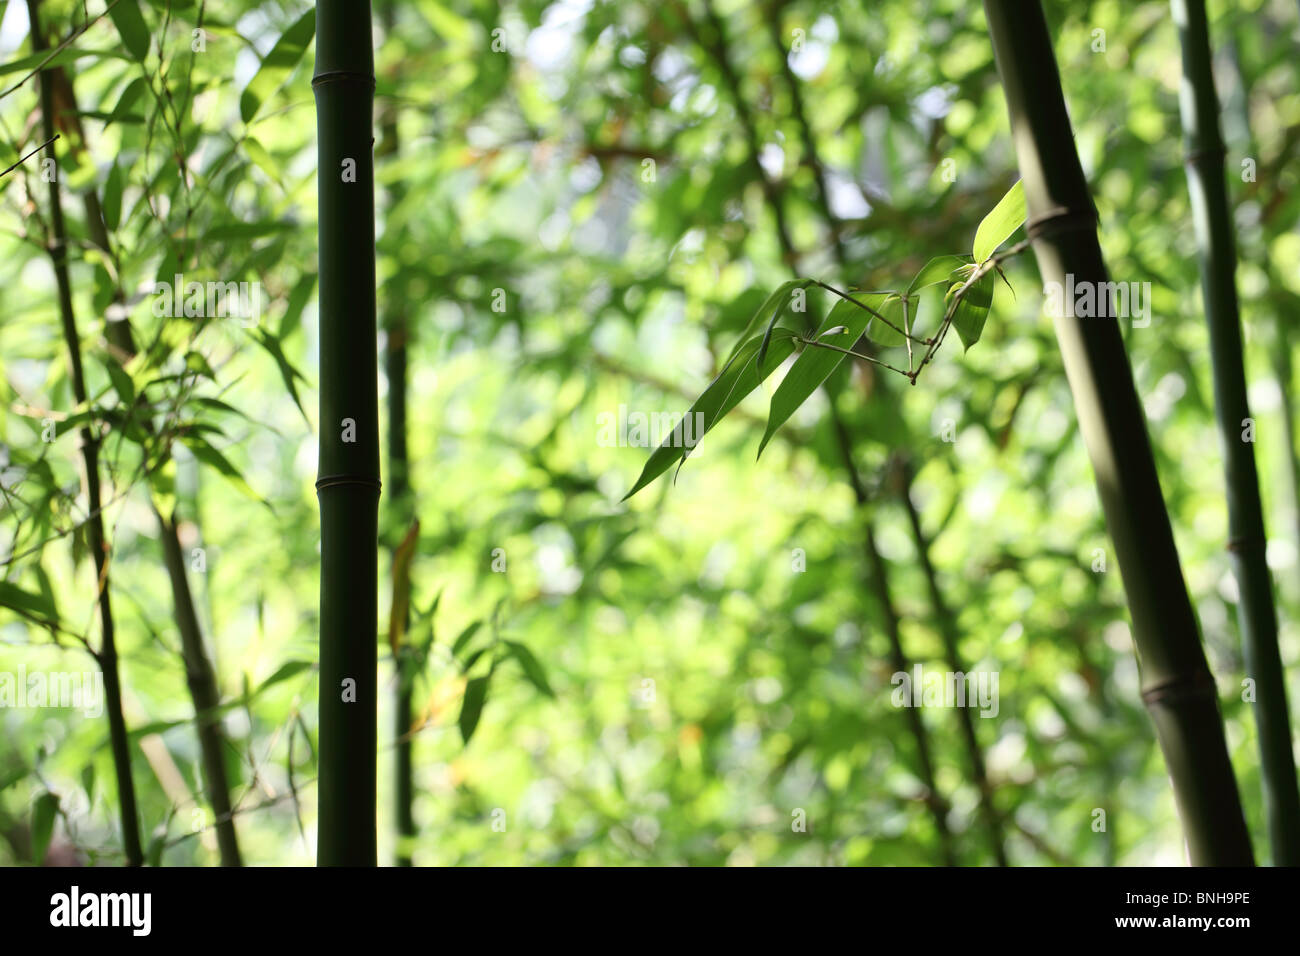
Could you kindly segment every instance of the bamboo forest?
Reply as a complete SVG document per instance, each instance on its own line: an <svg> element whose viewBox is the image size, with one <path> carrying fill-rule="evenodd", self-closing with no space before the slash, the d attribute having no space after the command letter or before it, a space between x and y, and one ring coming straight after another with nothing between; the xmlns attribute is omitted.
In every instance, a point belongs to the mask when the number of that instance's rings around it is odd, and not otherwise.
<svg viewBox="0 0 1300 956"><path fill-rule="evenodd" d="M58 868L551 867L1235 868L1300 865L1296 724L1300 658L1300 8L1293 0L661 0L0 0L0 516L0 862L10 877ZM74 879L59 877L50 925L91 926Z"/></svg>

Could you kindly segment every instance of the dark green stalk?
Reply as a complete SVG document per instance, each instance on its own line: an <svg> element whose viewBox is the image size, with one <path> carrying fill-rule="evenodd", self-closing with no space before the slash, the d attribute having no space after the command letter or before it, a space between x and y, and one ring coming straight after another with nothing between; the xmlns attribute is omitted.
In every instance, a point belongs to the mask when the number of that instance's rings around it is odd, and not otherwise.
<svg viewBox="0 0 1300 956"><path fill-rule="evenodd" d="M1185 585L1119 323L1112 317L1079 318L1064 308L1053 320L1083 437L1094 470L1108 527L1116 550L1133 624L1133 634L1141 667L1142 693L1166 761L1193 865L1252 865L1253 855L1218 708L1216 687L1205 657L1194 612ZM1028 227L1043 281L1064 284L1069 273L1077 284L1109 281L1096 234L1096 215L1077 155L1047 25L1039 2L984 0L988 26L1005 94L1027 202Z"/></svg>
<svg viewBox="0 0 1300 956"><path fill-rule="evenodd" d="M790 65L782 38L779 17L784 0L778 0L765 18L791 99L791 108L800 130L805 160L813 174L819 210L829 229L836 261L843 281L849 274L847 256L841 237L841 225L831 206L825 172L803 101L801 85ZM954 673L965 673L959 653L955 620L948 611L929 557L929 545L909 496L910 476L905 476L905 484L900 493L909 515L914 544L926 571L935 616L939 621L949 668ZM973 779L979 789L981 809L988 829L991 849L999 866L1008 864L1000 818L992 802L992 790L987 778L983 756L974 728L973 719L968 709L958 708L968 759L971 765ZM877 385L879 392L877 400L888 401L889 391L887 379L880 375Z"/></svg>
<svg viewBox="0 0 1300 956"><path fill-rule="evenodd" d="M759 161L760 150L758 132L730 57L724 24L709 2L705 0L704 6L709 33L702 36L684 10L682 14L700 47L706 51L723 77L745 137L751 173L761 185L774 217L778 239L784 260L797 274L800 257L788 229L782 192L776 183L769 180ZM868 560L869 584L879 605L891 649L891 662L897 672L910 673L910 664L902 647L899 620L891 596L887 568L876 546L871 517L867 508L867 494L852 457L852 442L832 401L831 418L850 484L863 519L865 552ZM926 788L926 801L939 836L944 864L951 866L956 862L951 832L947 822L947 806L937 787L927 730L916 708L907 709L908 723L916 745L920 777Z"/></svg>
<svg viewBox="0 0 1300 956"><path fill-rule="evenodd" d="M919 513L911 498L912 464L905 461L900 464L901 487L899 497L908 516L917 553L927 585L949 668L953 673L964 673L958 642L960 637L955 617L943 596L936 571L930 559L930 543L921 524ZM989 836L991 848L999 866L1006 866L1008 862L1005 851L1001 820L992 800L992 791L970 707L956 707L974 782L980 794L980 807Z"/></svg>
<svg viewBox="0 0 1300 956"><path fill-rule="evenodd" d="M384 362L387 385L389 492L388 498L393 527L398 534L410 525L415 510L410 480L407 440L407 367L410 330L404 296L397 294L389 297L386 302ZM393 731L396 743L395 788L396 831L400 845L408 843L416 834L413 812L413 742L410 735L413 718L413 675L408 672L410 644L403 640L394 663L397 677L397 688ZM396 110L390 107L383 115L381 130L382 156L397 158L399 149ZM395 20L396 2L384 3L382 14L386 33L391 33ZM398 180L388 189L390 210L399 205L405 191ZM410 851L400 847L396 857L397 866L412 866ZM396 542L391 550L396 562Z"/></svg>
<svg viewBox="0 0 1300 956"><path fill-rule="evenodd" d="M221 702L215 671L205 647L186 573L177 531L178 520L175 511L168 519L154 506L170 583L188 686L195 708L207 795L214 814L218 848L223 866L240 866L241 860L231 807L228 778L224 759L225 741L221 723L214 709ZM84 194L87 228L90 239L116 263L118 259L107 230L96 190L92 186ZM137 353L130 321L105 321L105 337L118 354L113 357L124 362ZM51 71L52 81L61 85L66 99L73 104L77 102L72 77L66 68ZM69 119L75 130L74 142L85 142L79 117L74 114ZM122 304L126 296L116 281L113 297L115 303ZM143 426L151 432L150 422L144 421Z"/></svg>
<svg viewBox="0 0 1300 956"><path fill-rule="evenodd" d="M130 747L123 712L108 564L109 555L103 527L99 464L99 439L88 423L80 431L86 478L89 517L87 527L89 545L96 572L101 629L101 647L95 655L104 675L105 708L109 722L110 740L118 788L126 865L137 866L143 863L135 791L131 771ZM63 214L57 173L50 185L51 229L49 252L56 278L63 336L68 355L73 396L78 405L86 403L87 395L67 264L67 235ZM46 140L54 137L54 113L52 83L48 73L40 72L39 81L43 129ZM27 0L33 49L37 54L47 48L39 24L39 0Z"/></svg>
<svg viewBox="0 0 1300 956"><path fill-rule="evenodd" d="M1171 0L1181 44L1184 88L1193 95L1180 98L1187 150L1185 162L1196 236L1209 341L1216 414L1224 463L1229 523L1228 547L1239 593L1238 610L1246 672L1256 686L1255 714L1267 821L1273 860L1278 865L1300 865L1300 799L1293 756L1284 676L1278 644L1272 581L1265 554L1266 540L1253 443L1243 440L1242 432L1250 419L1235 276L1236 258L1233 223L1224 180L1225 149L1220 130L1219 103L1214 81L1204 0Z"/></svg>
<svg viewBox="0 0 1300 956"><path fill-rule="evenodd" d="M215 819L215 830L222 866L241 866L241 859L233 818L225 760L225 740L218 708L221 702L215 672L203 643L203 639L187 577L174 514L170 519L155 508L163 546L165 562L172 590L187 684L194 705L205 783Z"/></svg>
<svg viewBox="0 0 1300 956"><path fill-rule="evenodd" d="M374 74L369 0L320 0L317 5L314 87L318 122L319 293L320 333L319 475L317 485L321 516L320 683L318 863L322 865L376 865L377 656L376 652L379 454L372 134Z"/></svg>
<svg viewBox="0 0 1300 956"><path fill-rule="evenodd" d="M870 572L869 581L880 609L890 647L890 661L895 673L911 675L911 663L903 648L899 616L892 600L887 567L875 541L873 527L869 515L869 498L853 459L851 438L841 419L833 415L832 424L856 503L864 516L864 548ZM904 711L916 746L920 777L926 788L925 800L940 838L941 850L945 866L957 865L952 837L947 821L949 807L937 787L929 737L918 708L905 705Z"/></svg>

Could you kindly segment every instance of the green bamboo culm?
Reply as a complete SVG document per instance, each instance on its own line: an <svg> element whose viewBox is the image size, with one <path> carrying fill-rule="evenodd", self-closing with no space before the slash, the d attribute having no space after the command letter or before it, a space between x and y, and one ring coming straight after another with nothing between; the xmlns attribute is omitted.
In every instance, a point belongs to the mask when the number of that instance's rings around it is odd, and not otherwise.
<svg viewBox="0 0 1300 956"><path fill-rule="evenodd" d="M409 527L416 511L410 476L407 436L408 345L411 331L404 290L399 288L395 294L386 297L384 322L384 362L387 391L389 492L387 496L387 510L392 529L398 536ZM394 794L395 827L398 847L395 856L396 866L410 867L413 861L410 847L416 834L414 815L413 740L411 734L414 710L414 674L412 670L412 647L405 639L395 653L396 687L393 730L395 743ZM381 158L396 162L400 149L395 104L381 113ZM392 230L392 212L400 206L405 194L402 180L399 176L387 187L388 201L385 219ZM398 0L389 0L379 9L385 36L392 34L395 28ZM396 579L399 545L392 547L393 574ZM403 628L410 626L408 613Z"/></svg>
<svg viewBox="0 0 1300 956"><path fill-rule="evenodd" d="M1203 0L1172 0L1173 17L1178 29L1182 53L1183 93L1180 99L1186 149L1185 164L1198 249L1204 307L1208 329L1216 415L1223 452L1229 523L1228 547L1239 592L1238 611L1246 670L1256 689L1255 713L1267 823L1273 862L1278 865L1300 865L1300 794L1297 784L1271 574L1266 561L1266 540L1253 443L1242 434L1251 418L1248 404L1238 300L1235 285L1236 250L1224 174L1225 149L1220 128L1220 107L1214 82L1206 12Z"/></svg>
<svg viewBox="0 0 1300 956"><path fill-rule="evenodd" d="M320 0L316 9L316 61L313 81L318 131L320 444L317 489L321 515L321 547L318 865L376 866L377 595L379 464L378 380L376 336L374 192L372 145L374 75L370 2L366 0Z"/></svg>
<svg viewBox="0 0 1300 956"><path fill-rule="evenodd" d="M109 726L110 743L117 784L125 863L129 866L143 865L136 795L131 770L130 744L123 709L114 620L111 604L110 553L104 530L99 465L100 439L88 422L80 428L81 448L86 471L87 507L87 539L96 574L101 632L100 649L94 654L104 677L104 707ZM62 210L58 171L50 183L50 230L48 249L56 279L61 325L69 363L69 377L74 400L81 406L88 401L68 268L68 236ZM55 134L55 112L52 73L41 70L38 80L44 138L51 141ZM40 27L39 0L27 0L33 53L41 54L48 47Z"/></svg>
<svg viewBox="0 0 1300 956"><path fill-rule="evenodd" d="M1187 591L1119 324L1114 317L1078 317L1063 308L1054 325L1084 439L1121 570L1141 672L1142 694L1166 762L1193 865L1253 865L1253 854L1224 735L1215 686L1200 639L1198 624ZM1028 228L1043 281L1062 283L1072 274L1075 285L1109 281L1096 234L1096 215L1077 155L1047 25L1040 4L1023 0L984 0L988 27L1007 103L1027 203Z"/></svg>

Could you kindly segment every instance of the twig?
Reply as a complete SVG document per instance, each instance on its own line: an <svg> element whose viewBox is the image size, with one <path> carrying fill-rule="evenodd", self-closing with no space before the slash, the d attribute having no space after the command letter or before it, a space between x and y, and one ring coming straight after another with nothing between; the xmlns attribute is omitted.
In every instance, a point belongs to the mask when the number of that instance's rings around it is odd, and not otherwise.
<svg viewBox="0 0 1300 956"><path fill-rule="evenodd" d="M20 166L27 159L36 153L47 147L60 138L60 134L56 134L50 139L38 146L9 167L0 172L0 177L6 175Z"/></svg>

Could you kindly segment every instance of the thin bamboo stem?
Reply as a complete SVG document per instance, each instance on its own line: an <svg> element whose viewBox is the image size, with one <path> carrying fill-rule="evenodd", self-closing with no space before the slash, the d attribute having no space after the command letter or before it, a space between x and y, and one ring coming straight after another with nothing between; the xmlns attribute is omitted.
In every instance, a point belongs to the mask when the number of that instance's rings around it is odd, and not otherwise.
<svg viewBox="0 0 1300 956"><path fill-rule="evenodd" d="M1253 856L1217 704L1217 690L1202 648L1197 621L1187 593L1120 327L1114 316L1081 318L1064 309L1053 319L1083 438L1094 470L1128 600L1141 672L1142 693L1166 761L1193 865L1251 865ZM1077 155L1047 25L1039 2L985 0L986 18L1006 99L1027 202L1029 234L1044 281L1099 283L1109 281L1096 234L1096 215Z"/></svg>
<svg viewBox="0 0 1300 956"><path fill-rule="evenodd" d="M1214 81L1204 0L1171 0L1181 44L1184 88L1193 94L1180 99L1188 150L1185 163L1192 208L1209 341L1216 414L1223 454L1229 525L1228 549L1239 591L1238 614L1247 675L1256 685L1255 716L1272 859L1278 865L1300 865L1300 795L1293 756L1284 674L1280 655L1271 574L1266 561L1266 539L1253 442L1244 440L1243 430L1250 421L1236 281L1235 229L1224 180L1225 149L1220 130L1219 103Z"/></svg>
<svg viewBox="0 0 1300 956"><path fill-rule="evenodd" d="M109 573L109 553L102 520L99 466L99 438L88 423L80 429L89 510L88 539L96 574L101 630L101 645L96 657L104 676L105 710L109 721L110 741L118 788L124 852L127 865L136 866L143 864L135 789L131 773L130 748L123 711ZM56 278L63 336L68 355L73 396L78 405L86 402L87 394L67 263L67 234L63 214L57 170L50 184L51 228L49 251ZM55 137L53 93L49 75L42 72L39 79L42 120L45 138L51 141ZM27 0L33 48L38 54L47 48L39 23L39 0Z"/></svg>

